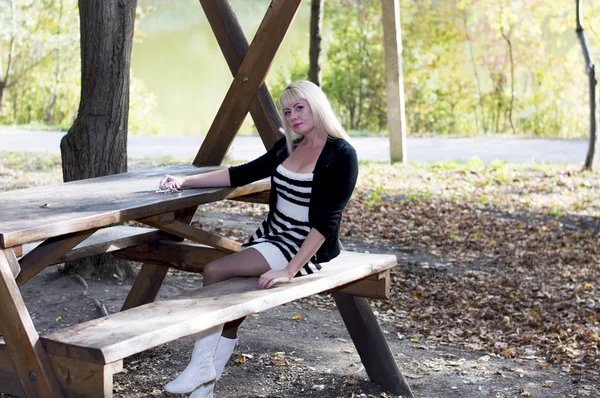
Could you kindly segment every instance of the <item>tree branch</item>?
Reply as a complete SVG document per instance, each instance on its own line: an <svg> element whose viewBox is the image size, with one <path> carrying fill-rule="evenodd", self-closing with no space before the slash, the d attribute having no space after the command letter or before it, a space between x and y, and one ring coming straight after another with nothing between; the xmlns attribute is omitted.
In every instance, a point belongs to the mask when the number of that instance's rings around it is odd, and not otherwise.
<svg viewBox="0 0 600 398"><path fill-rule="evenodd" d="M57 54L58 50L57 49L53 49L55 50L52 50L42 58L40 59L36 62L28 67L23 71L15 78L11 80L12 81L5 86L7 88L14 86L18 81L18 80L46 59L51 55L56 52Z"/></svg>

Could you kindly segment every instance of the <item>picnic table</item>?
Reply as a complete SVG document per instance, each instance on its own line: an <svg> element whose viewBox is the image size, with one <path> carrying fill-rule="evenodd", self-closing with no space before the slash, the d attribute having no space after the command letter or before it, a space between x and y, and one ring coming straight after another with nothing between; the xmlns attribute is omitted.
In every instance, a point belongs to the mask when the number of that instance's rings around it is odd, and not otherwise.
<svg viewBox="0 0 600 398"><path fill-rule="evenodd" d="M256 290L256 278L235 278L164 300L154 301L170 267L201 273L205 264L219 257L241 250L240 243L190 225L199 205L229 199L266 203L271 183L266 180L235 188L201 188L166 194L155 193L159 180L166 174L185 176L218 169L247 113L251 115L266 148L270 148L280 136L278 129L281 125L278 113L264 80L275 55L303 0L273 0L250 46L227 0L199 0L234 77L232 83L192 165L177 165L53 185L0 193L0 391L23 397L72 397L111 398L113 374L122 370L124 358L185 336L190 336L211 327L318 293L331 292L369 377L394 393L412 398L411 390L399 370L370 306L368 298L390 298L390 269L398 264L394 255L363 254L344 251L319 272L270 289ZM109 252L130 260L140 261L142 265L120 312L42 335L37 332L18 288L50 265ZM123 224L132 222L144 224L148 229ZM34 250L23 250L24 245L36 242Z"/></svg>

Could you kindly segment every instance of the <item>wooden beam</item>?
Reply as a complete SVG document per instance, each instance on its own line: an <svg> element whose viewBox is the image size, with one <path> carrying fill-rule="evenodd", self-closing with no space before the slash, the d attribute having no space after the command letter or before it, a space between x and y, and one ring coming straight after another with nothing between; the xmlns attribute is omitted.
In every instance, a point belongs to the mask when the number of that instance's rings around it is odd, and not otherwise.
<svg viewBox="0 0 600 398"><path fill-rule="evenodd" d="M371 309L368 299L342 293L334 293L333 297L369 377L372 381L376 382L396 395L409 398L414 397L410 388L399 370L383 334Z"/></svg>
<svg viewBox="0 0 600 398"><path fill-rule="evenodd" d="M207 246L183 242L161 241L130 248L114 253L117 257L132 261L161 265L192 273L202 273L205 265L228 254Z"/></svg>
<svg viewBox="0 0 600 398"><path fill-rule="evenodd" d="M12 249L4 249L3 251L6 258L10 267L13 277L16 278L20 272L21 271L21 267L15 253Z"/></svg>
<svg viewBox="0 0 600 398"><path fill-rule="evenodd" d="M197 228L177 220L162 222L156 222L151 219L141 219L140 222L174 235L202 244L208 245L226 253L233 253L241 251L241 244L232 240L220 236Z"/></svg>
<svg viewBox="0 0 600 398"><path fill-rule="evenodd" d="M168 271L168 267L160 266L156 264L148 263L144 263L131 289L126 298L121 310L122 311L150 303L154 301L166 276ZM184 223L189 224L192 220L197 210L196 206L180 209L175 212L175 218ZM167 238L173 240L181 239L172 235Z"/></svg>
<svg viewBox="0 0 600 398"><path fill-rule="evenodd" d="M248 42L228 0L200 0L201 4L232 74L235 75L249 48ZM260 136L266 149L270 149L277 140L283 136L278 130L282 125L280 116L272 97L265 83L260 86L250 106L250 112Z"/></svg>
<svg viewBox="0 0 600 398"><path fill-rule="evenodd" d="M76 398L80 397L91 398L113 398L113 374L122 371L123 367L123 361L121 360L106 365L98 364L60 356L51 355L50 359L62 387L67 398Z"/></svg>
<svg viewBox="0 0 600 398"><path fill-rule="evenodd" d="M153 302L168 271L168 267L161 266L149 263L144 263L120 311L122 311L145 304Z"/></svg>
<svg viewBox="0 0 600 398"><path fill-rule="evenodd" d="M0 392L22 397L26 396L21 385L20 380L8 353L5 342L1 340L0 345Z"/></svg>
<svg viewBox="0 0 600 398"><path fill-rule="evenodd" d="M267 192L256 193L242 196L234 197L230 198L230 201L231 200L254 203L263 204L269 204L270 191L265 191Z"/></svg>
<svg viewBox="0 0 600 398"><path fill-rule="evenodd" d="M390 270L386 270L386 271L360 280L349 284L337 289L336 292L341 293L350 294L354 296L376 299L388 300L390 299L391 285L391 277Z"/></svg>
<svg viewBox="0 0 600 398"><path fill-rule="evenodd" d="M21 271L16 279L19 286L23 284L45 269L46 267L65 255L73 248L83 241L98 229L91 229L84 231L71 233L61 236L49 238L23 257L19 262L21 267Z"/></svg>
<svg viewBox="0 0 600 398"><path fill-rule="evenodd" d="M27 397L54 397L59 398L64 397L62 390L57 380L21 295L3 250L0 254L0 304L0 331L6 343L6 347L12 362L20 380L24 392Z"/></svg>
<svg viewBox="0 0 600 398"><path fill-rule="evenodd" d="M384 34L384 51L386 78L387 118L388 135L390 142L390 153L392 162L398 162L407 163L406 126L403 73L402 62L402 45L401 32L400 9L399 0L381 0L382 8L382 18Z"/></svg>
<svg viewBox="0 0 600 398"><path fill-rule="evenodd" d="M235 135L238 131L260 86L262 85L274 58L297 12L302 0L273 0L251 44L245 57L237 71L235 77L194 161L194 165L217 165L221 163L227 152Z"/></svg>

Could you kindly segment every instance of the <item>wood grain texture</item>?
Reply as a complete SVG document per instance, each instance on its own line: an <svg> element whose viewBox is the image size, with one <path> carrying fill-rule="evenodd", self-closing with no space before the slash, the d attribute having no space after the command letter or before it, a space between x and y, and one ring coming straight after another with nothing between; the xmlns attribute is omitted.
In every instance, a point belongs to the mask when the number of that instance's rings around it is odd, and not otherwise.
<svg viewBox="0 0 600 398"><path fill-rule="evenodd" d="M231 72L235 76L249 48L248 42L238 21L228 1L218 0L199 0ZM251 103L249 110L261 138L266 149L270 149L278 139L284 136L278 130L282 125L280 116L267 86L263 82Z"/></svg>
<svg viewBox="0 0 600 398"><path fill-rule="evenodd" d="M178 221L155 222L154 219L142 219L138 221L160 230L198 243L208 245L229 254L241 251L242 247L240 243L212 233L203 230L182 222Z"/></svg>
<svg viewBox="0 0 600 398"><path fill-rule="evenodd" d="M227 152L235 135L238 131L260 86L262 85L274 58L297 12L302 0L273 0L243 60L236 73L233 81L193 163L197 165L217 165L221 163Z"/></svg>
<svg viewBox="0 0 600 398"><path fill-rule="evenodd" d="M382 273L374 275L374 277L368 277L341 287L335 290L335 292L349 294L356 296L374 299L386 300L390 299L391 285L391 280L390 269Z"/></svg>
<svg viewBox="0 0 600 398"><path fill-rule="evenodd" d="M256 289L257 278L236 278L192 291L176 298L152 303L77 325L42 337L49 353L99 363L109 363L176 339L194 334L218 324L234 320L250 314L263 311L291 301L335 288L393 267L398 263L394 255L378 255L343 252L340 256L325 265L320 272L311 275L295 278L291 283L279 285L271 289L261 290Z"/></svg>
<svg viewBox="0 0 600 398"><path fill-rule="evenodd" d="M159 181L166 174L185 176L220 169L220 167L201 168L191 165L176 165L79 181L0 193L0 248L6 248L75 232L117 224L128 221L170 212L232 197L265 191L271 185L265 180L237 188L206 188L185 190L179 193L167 194L154 193Z"/></svg>
<svg viewBox="0 0 600 398"><path fill-rule="evenodd" d="M132 261L161 265L170 267L187 272L198 273L203 272L204 266L210 262L227 255L228 254L208 246L183 242L179 242L159 241L148 245L142 245L126 249L115 253L117 257Z"/></svg>
<svg viewBox="0 0 600 398"><path fill-rule="evenodd" d="M0 392L22 397L26 396L21 385L20 380L8 353L6 345L0 337Z"/></svg>
<svg viewBox="0 0 600 398"><path fill-rule="evenodd" d="M371 309L368 299L347 294L339 293L333 293L334 299L367 373L370 379L397 395L408 398L413 398L412 392L403 376L400 372L383 334Z"/></svg>
<svg viewBox="0 0 600 398"><path fill-rule="evenodd" d="M21 271L21 267L18 260L17 259L16 253L11 249L5 249L3 251L12 273L13 277L16 278L20 272Z"/></svg>
<svg viewBox="0 0 600 398"><path fill-rule="evenodd" d="M141 268L131 289L121 309L123 311L137 307L141 305L150 303L154 301L168 271L168 267L161 266L150 263L144 263Z"/></svg>
<svg viewBox="0 0 600 398"><path fill-rule="evenodd" d="M86 239L97 230L93 229L90 230L70 233L63 236L49 238L43 242L22 258L19 260L21 271L16 279L19 286L25 283L58 259L62 257L72 249Z"/></svg>
<svg viewBox="0 0 600 398"><path fill-rule="evenodd" d="M122 371L123 367L122 361L117 361L108 365L104 365L87 362L65 357L55 356L50 356L50 360L64 392L66 398L113 398L113 374Z"/></svg>
<svg viewBox="0 0 600 398"><path fill-rule="evenodd" d="M6 348L17 373L26 396L31 397L55 397L59 398L64 396L52 369L21 295L3 251L0 254L0 304L0 324L2 335L6 344Z"/></svg>

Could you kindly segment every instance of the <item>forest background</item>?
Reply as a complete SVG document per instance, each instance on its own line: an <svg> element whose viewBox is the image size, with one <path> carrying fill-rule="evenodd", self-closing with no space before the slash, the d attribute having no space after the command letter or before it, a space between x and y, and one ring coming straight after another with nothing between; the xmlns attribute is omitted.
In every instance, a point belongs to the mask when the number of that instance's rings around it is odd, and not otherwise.
<svg viewBox="0 0 600 398"><path fill-rule="evenodd" d="M404 80L408 134L414 136L442 135L446 136L509 135L533 137L586 138L589 133L588 80L575 29L575 2L571 0L544 1L484 0L401 0ZM78 108L80 89L79 19L76 0L0 0L0 124L33 126L67 130L74 120ZM327 0L324 7L323 62L323 86L346 128L354 135L386 134L385 78L380 0ZM136 74L134 46L129 125L129 134L204 135L227 89L212 91L208 99L215 107L202 115L207 127L196 122L184 127L161 119L157 97ZM289 82L308 77L308 18L300 18L302 33L276 61L266 82L275 97ZM189 11L188 7L195 7L199 16L203 14L197 1L138 0L136 41L144 43L144 23L166 8ZM600 15L593 13L593 0L585 0L582 24L588 36L593 60L598 58ZM268 0L231 1L249 37L258 27L244 21L245 15L268 6ZM223 56L212 49L216 44L214 37L206 36L207 50L202 42L188 52L200 52L207 60ZM168 86L172 77L165 73L155 80ZM213 85L205 76L198 76L199 87ZM254 129L248 117L243 133L252 133ZM308 15L310 2L304 2L300 14ZM165 55L156 52L157 62ZM211 108L200 101L198 107Z"/></svg>

